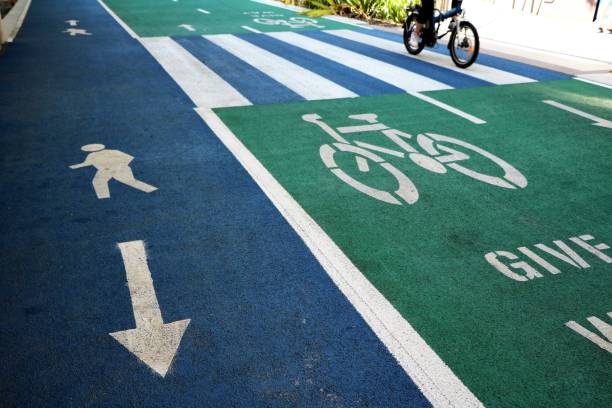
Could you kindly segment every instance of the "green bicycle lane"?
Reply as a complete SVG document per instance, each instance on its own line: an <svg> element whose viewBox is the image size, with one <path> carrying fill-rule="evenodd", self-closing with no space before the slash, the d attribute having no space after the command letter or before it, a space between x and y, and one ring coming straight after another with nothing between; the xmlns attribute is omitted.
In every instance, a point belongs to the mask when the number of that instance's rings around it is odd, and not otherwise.
<svg viewBox="0 0 612 408"><path fill-rule="evenodd" d="M433 92L434 97L487 121L479 126L406 94L263 106L215 109L220 118L403 316L486 406L611 406L612 394L609 386L611 350L604 333L611 323L612 253L607 246L612 244L612 131L575 111L612 120L612 91L573 80ZM355 160L361 150L344 151L320 124L327 124L353 146L359 146L381 158L408 177L419 197L411 204L393 192L398 189L398 179L371 156ZM446 169L423 156L397 155L402 149L377 129L375 121L402 132L398 138L422 153L433 146L441 156L449 155ZM400 204L377 199L354 188L357 183L394 194ZM349 126L371 126L372 131L360 133ZM353 119L348 115L377 114ZM391 153L371 146L380 146L397 152ZM310 122L301 118L310 114Z"/></svg>
<svg viewBox="0 0 612 408"><path fill-rule="evenodd" d="M232 34L247 33L253 30L265 32L282 31L296 31L347 28L351 26L328 19L306 17L287 9L272 6L249 0L128 0L103 0L107 5L141 37L176 36L183 36L217 34Z"/></svg>

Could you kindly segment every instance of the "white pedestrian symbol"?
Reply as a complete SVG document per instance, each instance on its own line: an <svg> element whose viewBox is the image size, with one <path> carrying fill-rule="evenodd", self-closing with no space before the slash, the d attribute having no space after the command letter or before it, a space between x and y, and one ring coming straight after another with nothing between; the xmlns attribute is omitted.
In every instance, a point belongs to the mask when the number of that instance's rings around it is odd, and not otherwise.
<svg viewBox="0 0 612 408"><path fill-rule="evenodd" d="M96 167L97 171L92 181L93 186L98 199L103 199L110 198L110 193L108 183L112 178L129 186L144 192L149 193L158 189L153 186L138 180L135 178L129 165L134 158L133 156L117 150L106 150L105 146L101 144L89 144L81 147L84 152L90 152L82 163L69 166L72 170L90 166Z"/></svg>

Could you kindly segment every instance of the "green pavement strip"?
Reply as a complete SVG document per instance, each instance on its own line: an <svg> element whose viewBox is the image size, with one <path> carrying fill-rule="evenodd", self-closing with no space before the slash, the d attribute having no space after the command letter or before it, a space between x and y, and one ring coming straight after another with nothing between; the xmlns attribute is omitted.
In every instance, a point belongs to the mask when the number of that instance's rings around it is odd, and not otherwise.
<svg viewBox="0 0 612 408"><path fill-rule="evenodd" d="M486 406L611 407L610 366L612 354L564 325L571 320L606 339L586 318L593 316L611 325L612 265L570 239L578 236L611 258L612 251L599 243L612 244L612 129L592 125L593 121L541 102L549 99L607 120L612 120L612 91L573 80L538 83L433 92L428 94L487 121L485 125L476 125L406 94L214 110L233 132L409 322ZM434 136L415 141L419 133L445 135L484 149L519 171L529 183L523 189L515 176L513 188L498 187L450 169L443 175L418 166L408 157L401 158L368 148L411 179L420 194L415 204L390 204L362 193L331 172L342 168L344 175L382 191L394 192L399 184L390 173L372 160L356 161L353 153L341 151L339 144L321 151L335 150L332 161L325 164L320 157L321 146L337 143L320 125L302 120L303 115L316 114L333 129L358 125L375 125L363 119L348 119L348 115L376 113L378 122L414 136L400 139L422 152ZM464 152L470 159L453 162L499 180L505 173L499 165L461 145L433 140L439 154ZM400 151L380 130L366 133L347 133L340 135L353 145L358 141ZM572 250L590 266L582 268L561 249ZM518 249L523 247L541 260L541 265ZM436 170L434 163L421 160L421 164Z"/></svg>
<svg viewBox="0 0 612 408"><path fill-rule="evenodd" d="M292 11L247 0L103 0L125 23L140 36L145 37L168 36L182 36L220 34L237 34L250 32L245 26L264 32L283 31L297 31L347 28L351 26L327 19L315 18L304 16Z"/></svg>

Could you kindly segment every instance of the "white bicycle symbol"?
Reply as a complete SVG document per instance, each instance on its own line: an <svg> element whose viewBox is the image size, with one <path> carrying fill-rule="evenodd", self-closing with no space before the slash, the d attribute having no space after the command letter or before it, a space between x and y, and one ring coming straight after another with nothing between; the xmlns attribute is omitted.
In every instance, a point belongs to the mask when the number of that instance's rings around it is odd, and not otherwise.
<svg viewBox="0 0 612 408"><path fill-rule="evenodd" d="M325 26L317 24L317 20L309 18L299 17L292 17L287 20L282 19L256 18L252 20L256 23L266 25L281 25L289 27L294 29L308 27L325 28Z"/></svg>
<svg viewBox="0 0 612 408"><path fill-rule="evenodd" d="M302 115L304 121L317 125L337 142L322 145L319 151L321 159L327 168L341 180L362 193L381 201L391 204L402 205L402 201L412 205L418 201L419 193L412 181L401 171L373 151L405 159L406 153L409 159L419 166L434 173L443 174L447 172L447 167L482 182L507 189L525 188L528 184L527 180L520 171L502 159L476 146L458 139L433 133L425 133L416 135L416 142L428 155L421 153L406 141L413 139L412 135L389 127L377 121L377 115L372 113L349 115L350 119L364 121L368 124L340 127L335 130L323 121L317 113ZM358 169L365 173L370 171L370 161L384 169L395 178L399 186L396 191L390 192L369 186L355 179L339 167L334 156L339 151L354 154ZM470 155L444 144L454 145L478 154L491 161L503 170L504 175L500 177L481 173L459 164L470 159ZM358 141L350 142L340 135L369 132L379 131L401 148L404 152Z"/></svg>

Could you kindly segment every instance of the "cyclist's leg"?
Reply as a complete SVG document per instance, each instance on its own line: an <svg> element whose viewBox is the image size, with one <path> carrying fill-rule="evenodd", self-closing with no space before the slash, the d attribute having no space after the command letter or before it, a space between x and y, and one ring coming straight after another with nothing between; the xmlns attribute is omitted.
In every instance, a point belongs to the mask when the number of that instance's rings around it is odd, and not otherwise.
<svg viewBox="0 0 612 408"><path fill-rule="evenodd" d="M421 0L421 13L417 17L417 23L412 35L411 41L420 42L423 29L426 23L432 20L433 16L434 0Z"/></svg>
<svg viewBox="0 0 612 408"><path fill-rule="evenodd" d="M415 31L419 36L422 31L424 25L428 22L433 18L434 0L422 0L421 13L417 18L417 23Z"/></svg>

